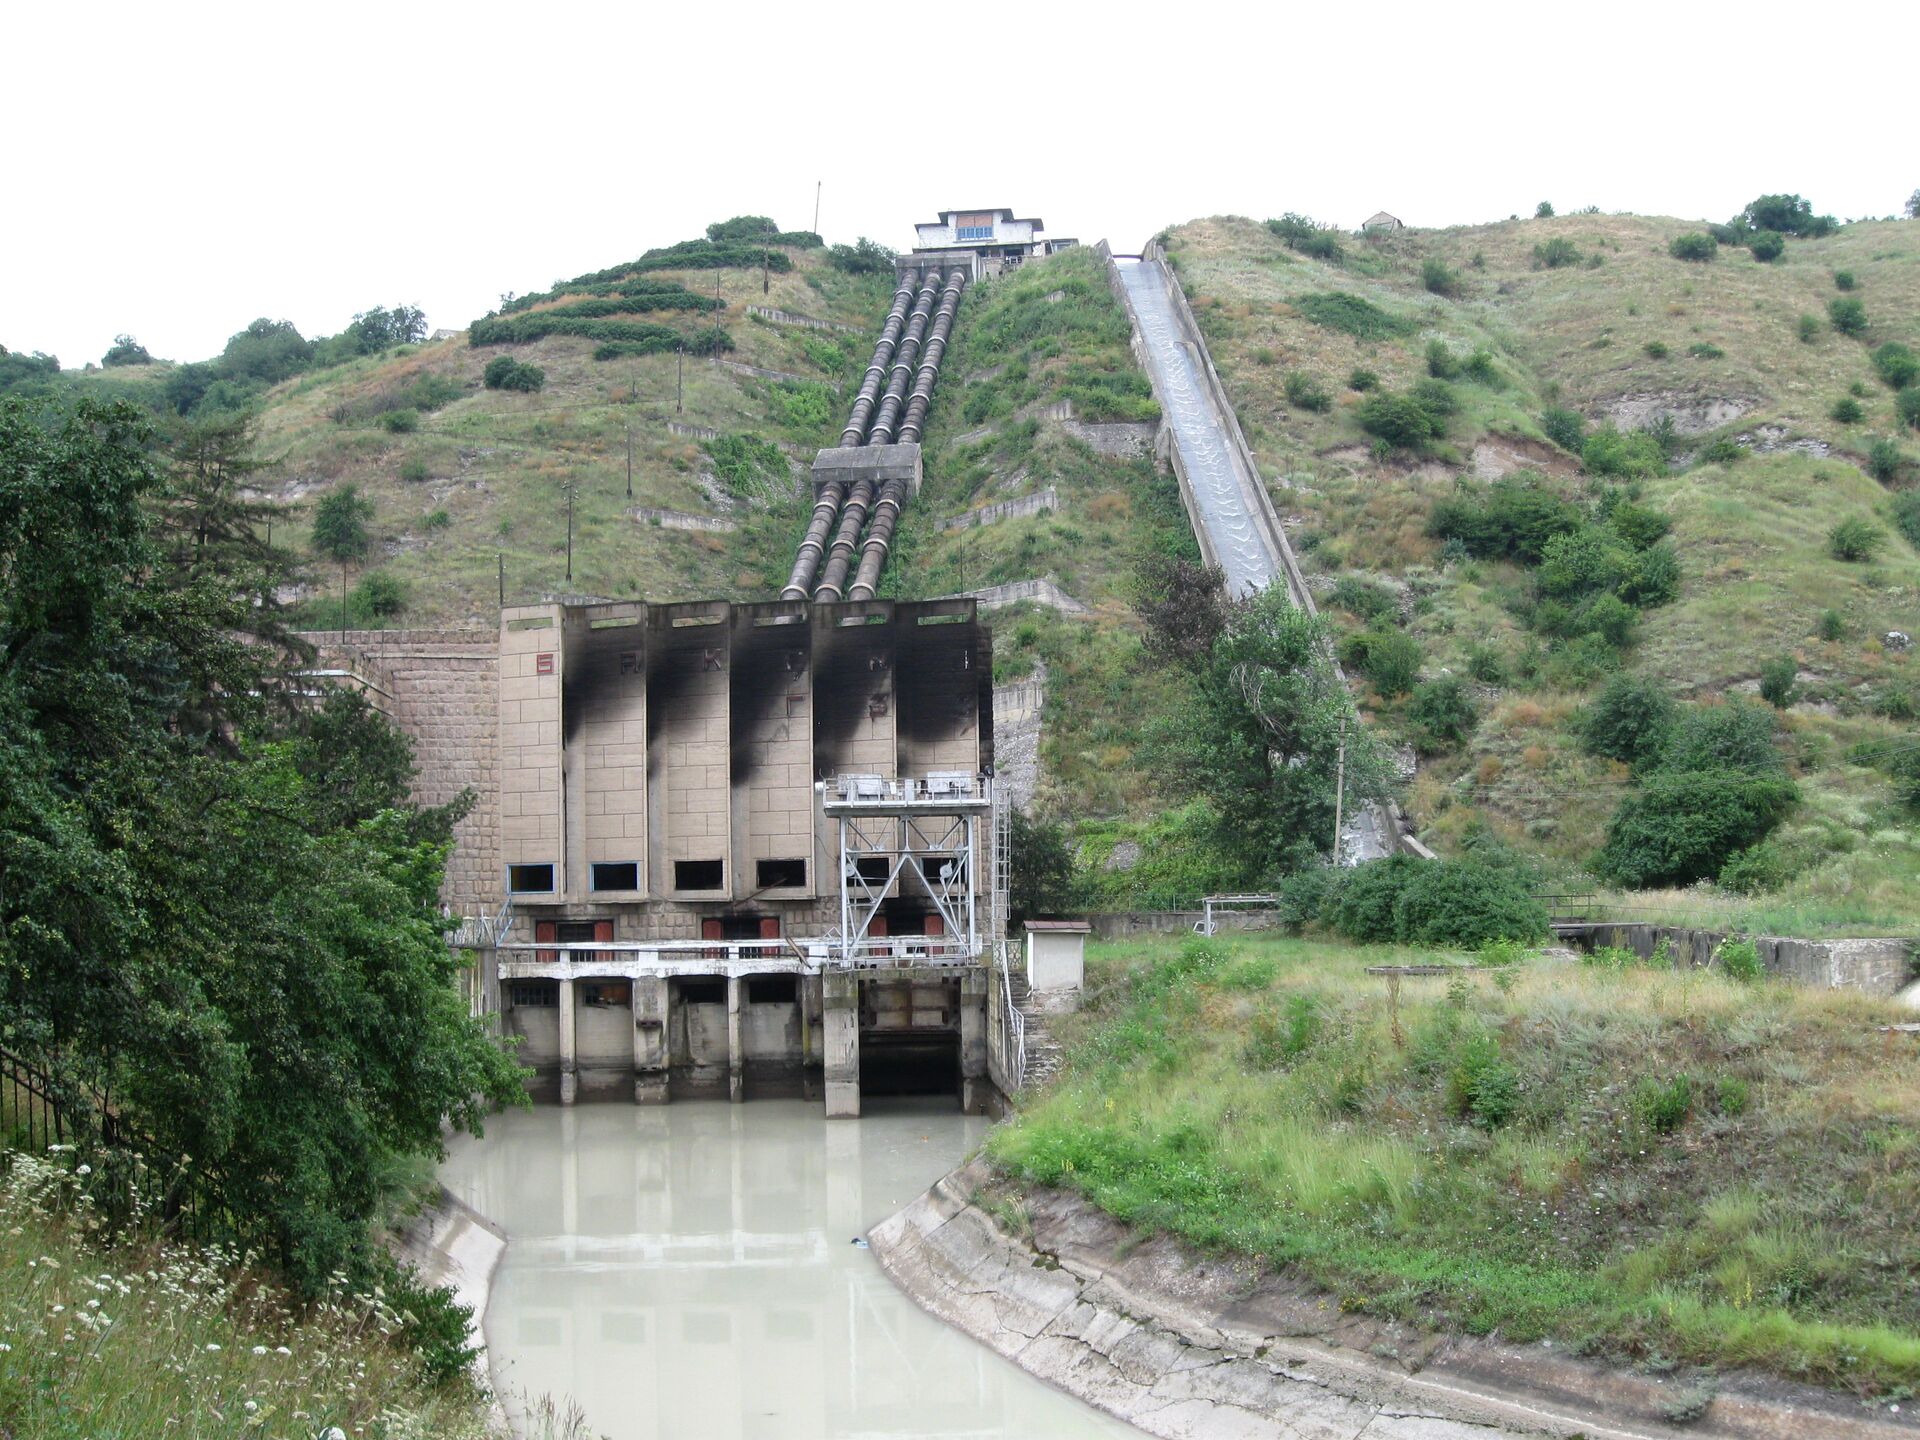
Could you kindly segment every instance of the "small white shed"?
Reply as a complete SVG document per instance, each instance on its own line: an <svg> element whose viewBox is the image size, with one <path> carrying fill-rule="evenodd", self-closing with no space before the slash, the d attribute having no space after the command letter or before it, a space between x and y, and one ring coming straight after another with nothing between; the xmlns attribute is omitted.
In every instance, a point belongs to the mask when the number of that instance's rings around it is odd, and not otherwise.
<svg viewBox="0 0 1920 1440"><path fill-rule="evenodd" d="M1084 920L1031 920L1025 922L1027 980L1032 991L1079 992L1084 983L1084 949L1092 925Z"/></svg>

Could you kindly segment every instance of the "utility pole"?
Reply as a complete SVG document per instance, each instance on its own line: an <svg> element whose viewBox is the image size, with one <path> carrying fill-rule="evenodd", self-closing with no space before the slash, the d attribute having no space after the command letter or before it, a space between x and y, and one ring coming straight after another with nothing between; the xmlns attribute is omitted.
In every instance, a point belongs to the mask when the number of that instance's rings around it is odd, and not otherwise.
<svg viewBox="0 0 1920 1440"><path fill-rule="evenodd" d="M339 590L340 602L340 630L342 643L344 643L347 627L346 575L344 565L340 569L340 586Z"/></svg>
<svg viewBox="0 0 1920 1440"><path fill-rule="evenodd" d="M627 469L626 474L626 498L631 501L633 494L632 480L633 452L631 426L627 425L626 430Z"/></svg>
<svg viewBox="0 0 1920 1440"><path fill-rule="evenodd" d="M1344 777L1344 766L1346 743L1346 722L1344 717L1341 722L1337 755L1336 786L1336 807L1333 834L1332 856L1336 867L1340 864L1343 821Z"/></svg>
<svg viewBox="0 0 1920 1440"><path fill-rule="evenodd" d="M763 246L763 296L768 295L770 284L770 247Z"/></svg>
<svg viewBox="0 0 1920 1440"><path fill-rule="evenodd" d="M676 344L676 413L681 413L683 398L684 344Z"/></svg>
<svg viewBox="0 0 1920 1440"><path fill-rule="evenodd" d="M820 200L822 181L816 180L816 202L813 226L813 233L819 235L819 222Z"/></svg>
<svg viewBox="0 0 1920 1440"><path fill-rule="evenodd" d="M566 552L566 580L570 585L573 579L574 496L574 486L570 481L567 488L567 529Z"/></svg>
<svg viewBox="0 0 1920 1440"><path fill-rule="evenodd" d="M497 552L498 576L499 607L504 610L504 552Z"/></svg>

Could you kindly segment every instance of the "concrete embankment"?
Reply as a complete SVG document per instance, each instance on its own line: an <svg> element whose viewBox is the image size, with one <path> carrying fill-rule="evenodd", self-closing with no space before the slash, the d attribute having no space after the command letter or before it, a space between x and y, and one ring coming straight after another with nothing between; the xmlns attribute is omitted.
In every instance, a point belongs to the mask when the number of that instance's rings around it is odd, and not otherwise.
<svg viewBox="0 0 1920 1440"><path fill-rule="evenodd" d="M483 1324L490 1296L492 1280L507 1247L506 1231L441 1186L436 1196L394 1236L391 1247L397 1257L417 1268L424 1286L450 1286L459 1302L471 1308L470 1342L484 1347Z"/></svg>
<svg viewBox="0 0 1920 1440"><path fill-rule="evenodd" d="M974 1199L995 1182L984 1160L954 1172L871 1232L870 1245L891 1278L923 1307L1054 1385L1165 1440L1356 1440L1480 1440L1507 1435L1632 1440L1687 1436L1729 1440L1915 1440L1920 1424L1823 1392L1750 1377L1723 1377L1711 1391L1695 1380L1614 1372L1563 1356L1550 1347L1437 1335L1342 1312L1335 1299L1240 1260L1203 1256L1166 1237L1140 1238L1075 1196L1049 1191L1020 1197L1031 1237L1013 1235Z"/></svg>

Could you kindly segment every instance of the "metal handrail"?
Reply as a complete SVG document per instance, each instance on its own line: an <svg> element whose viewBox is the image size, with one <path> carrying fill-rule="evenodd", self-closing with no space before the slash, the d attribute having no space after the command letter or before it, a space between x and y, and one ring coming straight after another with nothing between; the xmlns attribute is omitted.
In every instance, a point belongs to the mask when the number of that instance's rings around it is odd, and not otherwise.
<svg viewBox="0 0 1920 1440"><path fill-rule="evenodd" d="M1000 976L1007 1034L1006 1075L1012 1089L1018 1091L1025 1084L1026 1054L1025 1015L1018 1009L1013 997L1009 958L1011 945L1003 941L995 944L996 958Z"/></svg>

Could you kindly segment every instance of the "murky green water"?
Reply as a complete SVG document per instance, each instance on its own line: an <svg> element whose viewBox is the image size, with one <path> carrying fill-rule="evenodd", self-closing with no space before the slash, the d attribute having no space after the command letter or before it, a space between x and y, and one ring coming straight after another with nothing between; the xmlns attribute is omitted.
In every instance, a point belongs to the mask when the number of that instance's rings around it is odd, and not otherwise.
<svg viewBox="0 0 1920 1440"><path fill-rule="evenodd" d="M441 1175L447 1187L505 1228L511 1238L485 1322L496 1378L503 1391L577 1399L592 1432L621 1440L808 1440L812 1437L1137 1437L1139 1433L1054 1390L920 1310L890 1283L869 1251L851 1242L954 1166L982 1136L987 1122L957 1114L949 1101L879 1101L859 1121L825 1121L820 1105L796 1101L688 1102L659 1107L596 1104L496 1116L481 1142L460 1136Z"/></svg>

